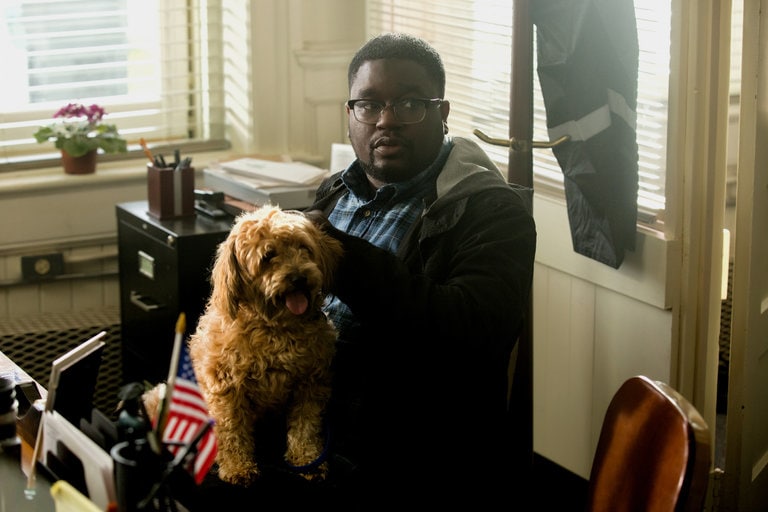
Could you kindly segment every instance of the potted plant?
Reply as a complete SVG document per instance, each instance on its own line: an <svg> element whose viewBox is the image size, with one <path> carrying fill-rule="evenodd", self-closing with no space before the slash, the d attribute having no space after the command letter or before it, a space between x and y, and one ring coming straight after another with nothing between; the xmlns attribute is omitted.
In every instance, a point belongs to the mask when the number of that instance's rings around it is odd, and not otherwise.
<svg viewBox="0 0 768 512"><path fill-rule="evenodd" d="M73 174L81 174L95 172L96 154L99 149L106 153L126 152L127 148L126 142L119 134L116 125L105 123L103 119L106 113L103 107L95 104L88 106L78 103L69 103L60 109L53 115L54 123L40 128L34 135L35 139L40 143L54 140L56 148L61 150L65 172Z"/></svg>

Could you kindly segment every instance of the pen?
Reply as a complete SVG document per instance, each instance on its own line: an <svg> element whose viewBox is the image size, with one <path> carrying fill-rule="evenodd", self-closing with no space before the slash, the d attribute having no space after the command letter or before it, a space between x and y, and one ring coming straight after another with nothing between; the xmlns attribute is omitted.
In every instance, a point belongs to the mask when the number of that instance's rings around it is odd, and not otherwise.
<svg viewBox="0 0 768 512"><path fill-rule="evenodd" d="M189 167L191 163L192 158L190 157L185 157L184 159L179 162L178 163L174 169L178 171Z"/></svg>
<svg viewBox="0 0 768 512"><path fill-rule="evenodd" d="M139 400L140 409L144 419L148 422L148 427L147 431L146 436L147 441L152 451L157 454L161 454L162 450L160 443L157 436L157 432L152 428L150 417L145 407L143 400ZM162 398L164 401L164 394Z"/></svg>

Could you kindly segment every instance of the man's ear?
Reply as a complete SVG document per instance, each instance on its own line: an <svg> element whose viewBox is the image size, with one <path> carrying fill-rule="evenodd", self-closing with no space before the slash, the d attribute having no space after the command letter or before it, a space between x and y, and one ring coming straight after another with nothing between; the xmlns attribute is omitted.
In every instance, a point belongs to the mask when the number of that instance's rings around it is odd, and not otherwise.
<svg viewBox="0 0 768 512"><path fill-rule="evenodd" d="M450 112L450 102L446 100L443 100L440 104L440 105L441 116L445 125L446 122Z"/></svg>
<svg viewBox="0 0 768 512"><path fill-rule="evenodd" d="M449 130L447 123L447 119L450 112L450 101L442 101L439 108L440 108L442 120L444 134L447 134Z"/></svg>

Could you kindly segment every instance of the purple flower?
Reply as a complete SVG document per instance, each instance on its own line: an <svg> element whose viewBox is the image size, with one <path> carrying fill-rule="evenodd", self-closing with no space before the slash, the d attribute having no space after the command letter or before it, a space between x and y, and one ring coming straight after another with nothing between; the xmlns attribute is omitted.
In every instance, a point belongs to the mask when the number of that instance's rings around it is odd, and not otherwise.
<svg viewBox="0 0 768 512"><path fill-rule="evenodd" d="M60 109L54 114L53 118L86 118L89 124L93 125L99 122L106 113L105 109L96 104L93 104L87 107L78 103L69 103Z"/></svg>

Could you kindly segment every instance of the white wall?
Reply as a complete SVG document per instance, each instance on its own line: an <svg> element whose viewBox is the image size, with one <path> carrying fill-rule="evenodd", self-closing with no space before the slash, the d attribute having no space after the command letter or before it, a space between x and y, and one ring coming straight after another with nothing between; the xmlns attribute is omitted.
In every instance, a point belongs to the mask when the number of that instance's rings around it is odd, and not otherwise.
<svg viewBox="0 0 768 512"><path fill-rule="evenodd" d="M117 278L117 259L115 203L146 197L145 164L137 161L133 170L131 163L103 164L97 173L89 176L65 175L60 168L4 174L0 179L0 214L5 219L0 226L0 318L16 318L50 313L85 310L119 305L119 292ZM21 257L59 252L64 255L66 271L87 274L109 274L103 278L89 278L51 282L43 284L21 284ZM108 167L122 167L106 172Z"/></svg>
<svg viewBox="0 0 768 512"><path fill-rule="evenodd" d="M611 398L623 381L632 376L642 374L666 382L670 381L672 312L665 307L664 286L667 266L665 262L670 244L648 233L638 233L636 250L627 254L623 266L616 270L573 252L565 207L562 202L536 193L534 200L534 214L537 222L538 240L533 292L534 390L534 450L584 478L588 477L604 414Z"/></svg>

